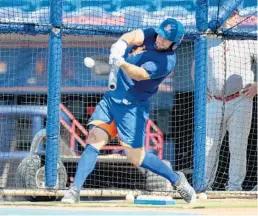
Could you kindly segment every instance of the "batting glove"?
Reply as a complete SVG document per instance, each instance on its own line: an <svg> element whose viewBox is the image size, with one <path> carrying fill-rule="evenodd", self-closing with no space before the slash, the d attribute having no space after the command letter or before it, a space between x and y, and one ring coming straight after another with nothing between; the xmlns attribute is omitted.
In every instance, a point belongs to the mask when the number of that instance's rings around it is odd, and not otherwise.
<svg viewBox="0 0 258 216"><path fill-rule="evenodd" d="M113 63L112 59L113 60L115 56L118 56L123 57L124 54L128 44L127 43L127 42L121 39L118 40L118 41L111 46L109 60L109 64L113 64Z"/></svg>
<svg viewBox="0 0 258 216"><path fill-rule="evenodd" d="M120 67L124 62L125 64L125 61L123 57L119 56L114 56L112 59L113 64L117 67Z"/></svg>

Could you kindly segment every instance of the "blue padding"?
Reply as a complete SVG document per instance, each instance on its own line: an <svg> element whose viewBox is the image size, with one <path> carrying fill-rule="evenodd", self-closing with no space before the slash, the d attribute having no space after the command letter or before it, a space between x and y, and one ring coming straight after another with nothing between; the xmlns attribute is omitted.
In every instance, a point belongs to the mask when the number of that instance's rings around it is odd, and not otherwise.
<svg viewBox="0 0 258 216"><path fill-rule="evenodd" d="M243 3L243 7L253 7L257 6L257 1L253 0L244 0Z"/></svg>
<svg viewBox="0 0 258 216"><path fill-rule="evenodd" d="M19 0L15 1L5 0L0 0L0 7L12 7L21 6L26 4L26 0Z"/></svg>
<svg viewBox="0 0 258 216"><path fill-rule="evenodd" d="M50 47L49 52L50 52L49 57L50 55L48 66L48 99L47 103L48 107L48 118L46 127L47 131L46 159L46 186L51 187L55 186L57 177L57 164L58 156L59 134L60 127L59 116L59 106L61 99L61 86L60 82L61 76L61 69L62 49L62 45L61 36L60 32L52 31L49 43Z"/></svg>
<svg viewBox="0 0 258 216"><path fill-rule="evenodd" d="M206 31L208 27L208 0L197 0L196 15L196 26L198 30L198 31L203 32L201 31Z"/></svg>
<svg viewBox="0 0 258 216"><path fill-rule="evenodd" d="M153 205L174 205L177 203L173 200L168 200L170 201L162 200L141 200L135 199L134 202L134 204L138 204Z"/></svg>
<svg viewBox="0 0 258 216"><path fill-rule="evenodd" d="M46 128L47 133L46 154L46 164L45 169L46 177L45 181L46 187L55 187L57 180L57 165L59 154L59 134L60 128L59 107L61 100L61 82L60 84L61 76L62 52L62 37L60 28L62 24L62 0L51 0L51 10L50 16L51 24L57 28L53 28L49 38L49 51L48 74L48 98L47 102L48 110L48 116Z"/></svg>
<svg viewBox="0 0 258 216"><path fill-rule="evenodd" d="M205 184L205 155L206 133L206 106L207 84L207 39L201 37L196 40L195 49L195 76L194 81L195 79L194 103L194 160L193 181L193 185L195 190L199 192L204 190Z"/></svg>
<svg viewBox="0 0 258 216"><path fill-rule="evenodd" d="M52 0L50 6L50 21L53 26L61 27L62 23L62 18L63 4L63 0Z"/></svg>

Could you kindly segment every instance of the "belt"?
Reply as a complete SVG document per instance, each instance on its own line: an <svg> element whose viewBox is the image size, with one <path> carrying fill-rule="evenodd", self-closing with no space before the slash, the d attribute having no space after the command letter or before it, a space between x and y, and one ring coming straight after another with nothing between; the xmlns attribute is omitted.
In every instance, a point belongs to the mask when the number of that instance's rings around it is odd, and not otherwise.
<svg viewBox="0 0 258 216"><path fill-rule="evenodd" d="M226 97L221 97L215 96L213 97L217 100L224 101L226 102L234 99L240 96L240 92L237 92L231 95Z"/></svg>

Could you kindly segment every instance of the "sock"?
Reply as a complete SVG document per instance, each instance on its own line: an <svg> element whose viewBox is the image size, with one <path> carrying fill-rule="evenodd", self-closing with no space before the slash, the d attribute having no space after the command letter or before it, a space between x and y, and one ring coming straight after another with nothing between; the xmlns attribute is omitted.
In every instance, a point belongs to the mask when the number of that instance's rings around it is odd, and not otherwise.
<svg viewBox="0 0 258 216"><path fill-rule="evenodd" d="M87 144L81 157L79 161L76 173L74 182L73 184L77 190L81 190L82 187L85 181L95 167L97 161L98 153L99 155L99 150L98 150L89 144Z"/></svg>
<svg viewBox="0 0 258 216"><path fill-rule="evenodd" d="M156 155L149 153L146 152L144 159L141 165L141 167L142 167L151 171L154 173L159 175L165 178L171 182L172 184L176 183L179 179L179 175L164 164Z"/></svg>

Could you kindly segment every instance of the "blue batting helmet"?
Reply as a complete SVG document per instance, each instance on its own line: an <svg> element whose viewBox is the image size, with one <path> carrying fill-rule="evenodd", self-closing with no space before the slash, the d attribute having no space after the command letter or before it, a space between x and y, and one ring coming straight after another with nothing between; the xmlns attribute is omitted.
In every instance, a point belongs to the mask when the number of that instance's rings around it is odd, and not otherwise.
<svg viewBox="0 0 258 216"><path fill-rule="evenodd" d="M172 18L167 18L167 19L163 21L160 25L158 29L156 29L156 33L162 37L168 40L173 42L177 45L179 45L184 36L184 27L182 23Z"/></svg>

